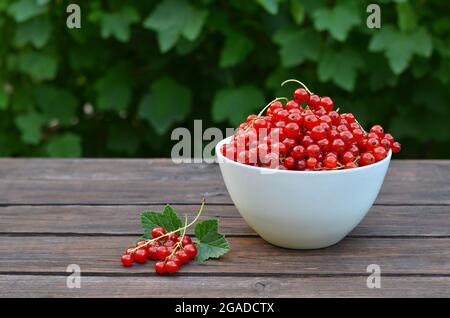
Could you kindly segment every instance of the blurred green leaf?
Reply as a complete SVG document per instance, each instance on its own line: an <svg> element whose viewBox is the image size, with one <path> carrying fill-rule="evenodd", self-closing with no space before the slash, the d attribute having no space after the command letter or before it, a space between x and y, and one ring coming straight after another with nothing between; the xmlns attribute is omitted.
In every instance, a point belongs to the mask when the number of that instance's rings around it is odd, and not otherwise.
<svg viewBox="0 0 450 318"><path fill-rule="evenodd" d="M234 66L242 61L246 58L253 48L253 42L248 38L244 35L237 32L230 32L226 38L225 45L221 52L220 59L220 67L229 67Z"/></svg>
<svg viewBox="0 0 450 318"><path fill-rule="evenodd" d="M264 108L264 95L259 89L252 85L245 85L237 88L232 88L220 89L215 95L213 100L212 111L213 119L218 122L227 120L231 124L236 127L251 113L256 110Z"/></svg>
<svg viewBox="0 0 450 318"><path fill-rule="evenodd" d="M46 45L50 37L51 33L51 25L48 17L45 16L41 17L37 17L29 20L23 23L18 25L15 35L15 41L19 46L23 46L29 43L33 44L37 48L41 48Z"/></svg>
<svg viewBox="0 0 450 318"><path fill-rule="evenodd" d="M78 103L74 96L67 90L46 84L35 85L33 89L34 95L37 105L48 120L58 120L59 123L63 125L68 125L75 116Z"/></svg>
<svg viewBox="0 0 450 318"><path fill-rule="evenodd" d="M15 121L16 125L21 133L21 137L23 142L34 145L40 143L42 136L41 130L44 125L47 121L44 115L42 115L33 111L28 113L18 116Z"/></svg>
<svg viewBox="0 0 450 318"><path fill-rule="evenodd" d="M124 6L116 12L110 13L104 13L101 17L101 34L102 38L108 38L112 36L116 38L118 41L125 42L129 41L130 33L130 26L134 23L138 22L140 19L139 15L135 8L130 6Z"/></svg>
<svg viewBox="0 0 450 318"><path fill-rule="evenodd" d="M42 80L46 80L53 79L56 75L58 67L58 61L56 57L52 54L41 52L25 51L18 54L19 71L29 75L34 79L38 81Z"/></svg>
<svg viewBox="0 0 450 318"><path fill-rule="evenodd" d="M348 91L353 91L358 70L364 65L362 59L355 50L345 49L339 52L331 51L326 51L320 59L318 69L318 76L321 81L326 81L331 80L338 86Z"/></svg>
<svg viewBox="0 0 450 318"><path fill-rule="evenodd" d="M277 14L278 12L279 0L257 0L258 3L269 13L273 15Z"/></svg>
<svg viewBox="0 0 450 318"><path fill-rule="evenodd" d="M155 129L158 134L163 134L174 124L180 122L185 119L191 108L192 97L189 89L179 84L169 77L164 77L152 83L150 90L150 92L143 97L139 105L138 114L139 118L145 120Z"/></svg>
<svg viewBox="0 0 450 318"><path fill-rule="evenodd" d="M139 146L139 137L133 129L127 125L123 124L114 123L109 126L108 132L107 147L112 150L119 153L125 153L129 155L133 155L137 150Z"/></svg>
<svg viewBox="0 0 450 318"><path fill-rule="evenodd" d="M400 74L407 68L414 54L415 54L425 57L430 57L433 48L432 44L432 40L426 29L422 28L412 33L403 33L389 25L382 28L374 34L369 44L369 51L376 52L384 51L384 53L389 62L391 68L395 74Z"/></svg>
<svg viewBox="0 0 450 318"><path fill-rule="evenodd" d="M175 46L180 36L182 36L191 41L195 40L199 35L202 29L208 13L206 10L197 8L185 0L163 0L157 5L155 9L144 21L144 27L157 32L159 45L161 52L166 52Z"/></svg>
<svg viewBox="0 0 450 318"><path fill-rule="evenodd" d="M49 141L46 147L47 154L51 157L63 158L68 157L80 157L82 154L81 143L81 139L78 135L71 133L64 133L64 134L52 137Z"/></svg>
<svg viewBox="0 0 450 318"><path fill-rule="evenodd" d="M417 19L414 8L413 8L409 2L405 2L401 3L397 3L396 6L397 13L398 19L398 25L399 29L403 32L407 32L411 31L415 29L417 25Z"/></svg>
<svg viewBox="0 0 450 318"><path fill-rule="evenodd" d="M109 69L96 83L95 87L97 94L97 105L100 110L105 111L113 111L118 112L126 110L131 100L132 91L130 81L126 79L128 78L126 67L123 65L119 65Z"/></svg>
<svg viewBox="0 0 450 318"><path fill-rule="evenodd" d="M18 22L23 22L29 19L42 14L42 13L46 12L47 8L43 4L45 3L39 3L35 0L19 0L10 4L7 10L8 14L14 18Z"/></svg>
<svg viewBox="0 0 450 318"><path fill-rule="evenodd" d="M305 16L305 9L302 4L301 1L302 0L290 0L290 11L294 21L297 25L301 25L303 23Z"/></svg>
<svg viewBox="0 0 450 318"><path fill-rule="evenodd" d="M320 43L316 35L312 29L303 29L299 30L291 29L281 29L274 34L273 41L279 45L279 52L283 66L288 67L296 66L302 64L305 60L316 61L320 51Z"/></svg>
<svg viewBox="0 0 450 318"><path fill-rule="evenodd" d="M320 31L328 31L332 37L339 41L345 41L351 29L355 26L360 25L361 19L359 12L352 6L343 3L336 5L333 9L325 8L316 10L313 14L313 19L315 28Z"/></svg>

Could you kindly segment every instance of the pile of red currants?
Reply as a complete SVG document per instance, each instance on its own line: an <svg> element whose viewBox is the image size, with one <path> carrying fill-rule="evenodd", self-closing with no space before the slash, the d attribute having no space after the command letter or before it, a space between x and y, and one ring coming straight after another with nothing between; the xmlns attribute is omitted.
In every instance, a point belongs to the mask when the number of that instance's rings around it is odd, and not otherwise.
<svg viewBox="0 0 450 318"><path fill-rule="evenodd" d="M165 229L161 227L155 227L152 231L152 235L153 239L149 240L141 240L136 245L129 247L121 258L121 264L126 267L132 266L133 262L144 263L148 260L160 260L155 263L155 270L157 274L174 273L178 272L180 266L187 263L195 258L197 254L197 248L188 235L183 235L181 236L173 232L166 233Z"/></svg>
<svg viewBox="0 0 450 318"><path fill-rule="evenodd" d="M226 158L248 165L284 170L315 171L349 169L369 165L384 159L390 150L394 153L398 153L401 149L400 143L396 142L392 135L384 132L383 126L377 125L373 126L368 133L363 129L352 113L338 113L339 109L334 111L334 101L329 97L320 97L310 92L304 84L295 80L289 80L284 83L294 81L304 86L294 91L293 100L288 100L285 105L280 101L286 98L277 98L266 106L259 115L251 114L239 127L229 143L222 145L221 152Z"/></svg>

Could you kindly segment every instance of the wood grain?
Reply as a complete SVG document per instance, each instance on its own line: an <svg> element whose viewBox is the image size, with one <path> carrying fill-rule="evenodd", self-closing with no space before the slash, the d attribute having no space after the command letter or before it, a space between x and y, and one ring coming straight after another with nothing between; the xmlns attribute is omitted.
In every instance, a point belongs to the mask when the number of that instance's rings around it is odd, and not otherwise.
<svg viewBox="0 0 450 318"><path fill-rule="evenodd" d="M104 277L82 276L80 289L70 289L66 287L67 276L4 275L0 275L0 297L4 298L17 297L168 297L183 298L191 295L194 289L196 297L218 298L241 297L287 297L291 298L300 297L448 297L450 288L450 277L381 277L381 289L369 289L366 284L367 276L345 277L234 277L211 276L191 277L180 276L176 277L159 277L152 275L148 277Z"/></svg>
<svg viewBox="0 0 450 318"><path fill-rule="evenodd" d="M224 185L217 165L213 164L173 164L169 159L147 160L118 160L114 159L92 160L79 159L65 160L39 159L0 159L0 204L134 204L187 203L198 203L204 196L209 203L232 204ZM450 161L398 161L394 160L379 196L375 204L424 204L450 204Z"/></svg>
<svg viewBox="0 0 450 318"><path fill-rule="evenodd" d="M0 207L0 233L40 233L77 234L130 235L140 235L142 231L139 218L141 211L148 210L161 211L164 205L140 206L81 206L16 206ZM427 237L440 236L450 236L450 206L373 206L364 220L349 236L355 237L362 236L423 236ZM243 220L234 206L227 206L207 205L203 213L203 218L219 218L222 232L227 235L248 235L252 236L256 234ZM198 207L194 205L183 206L175 205L175 210L181 215L186 214L192 218L195 214Z"/></svg>
<svg viewBox="0 0 450 318"><path fill-rule="evenodd" d="M193 263L183 267L182 274L201 273L219 273L256 275L261 274L327 274L365 274L368 264L378 264L384 274L450 274L450 239L388 239L348 238L336 245L325 249L304 251L283 249L271 245L257 237L229 238L233 250L218 260L210 260L204 263ZM59 237L41 236L25 238L2 236L0 248L0 273L64 273L68 264L79 264L84 273L113 273L124 276L139 273L152 273L151 265L147 264L125 268L120 265L119 259L124 250L135 237Z"/></svg>

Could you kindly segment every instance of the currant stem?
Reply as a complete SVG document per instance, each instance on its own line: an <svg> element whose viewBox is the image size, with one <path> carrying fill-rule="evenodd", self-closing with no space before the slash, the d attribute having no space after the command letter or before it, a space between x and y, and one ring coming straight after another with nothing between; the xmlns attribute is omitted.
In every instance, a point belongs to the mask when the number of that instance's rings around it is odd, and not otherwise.
<svg viewBox="0 0 450 318"><path fill-rule="evenodd" d="M244 132L246 132L249 128L253 126L253 122L254 123L256 119L260 118L266 109L274 102L280 100L284 100L288 101L288 98L284 97L277 97L266 105L258 114L256 118L251 121L251 123L250 123L245 127Z"/></svg>
<svg viewBox="0 0 450 318"><path fill-rule="evenodd" d="M305 84L295 79L288 79L281 83L281 86L283 86L287 83L292 82L298 83L299 84L305 88L307 92L311 95L313 95L313 94L308 88Z"/></svg>
<svg viewBox="0 0 450 318"><path fill-rule="evenodd" d="M172 257L177 251L178 250L182 247L182 242L186 232L187 219L187 215L185 215L185 225L183 229L183 232L181 238L175 245L173 249L173 250L170 255L166 257L165 261L166 261Z"/></svg>
<svg viewBox="0 0 450 318"><path fill-rule="evenodd" d="M196 216L192 222L185 226L173 231L169 232L158 237L150 240L147 240L147 242L138 246L131 250L131 253L133 253L137 250L148 245L153 242L157 241L164 237L170 236L172 234L182 231L186 232L184 231L191 226L195 223L196 223L200 216L203 210L205 204L205 200L203 197L201 205L198 211Z"/></svg>

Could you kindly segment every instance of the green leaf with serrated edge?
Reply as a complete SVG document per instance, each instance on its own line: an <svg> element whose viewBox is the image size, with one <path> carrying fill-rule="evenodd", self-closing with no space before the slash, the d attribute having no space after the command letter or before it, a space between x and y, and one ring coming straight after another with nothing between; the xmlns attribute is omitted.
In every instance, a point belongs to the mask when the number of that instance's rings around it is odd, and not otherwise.
<svg viewBox="0 0 450 318"><path fill-rule="evenodd" d="M51 157L63 158L65 157L70 158L74 158L82 156L81 141L81 137L72 133L64 133L66 134L59 135L51 138L46 147L47 154Z"/></svg>
<svg viewBox="0 0 450 318"><path fill-rule="evenodd" d="M164 228L168 232L176 230L182 227L182 222L179 218L176 213L170 205L166 205L162 212L150 211L145 211L141 213L141 224L143 228L146 233L151 231L154 227L160 226Z"/></svg>
<svg viewBox="0 0 450 318"><path fill-rule="evenodd" d="M42 5L35 0L20 0L13 3L9 6L7 10L8 14L14 18L16 22L22 22L26 21L31 18L39 15L47 11L46 5Z"/></svg>
<svg viewBox="0 0 450 318"><path fill-rule="evenodd" d="M223 235L218 232L218 220L214 219L212 220L206 220L201 222L196 225L195 230L195 235L197 240L196 244L198 251L196 261L202 262L208 259L213 258L218 258L222 256L227 253L230 249L230 245Z"/></svg>
<svg viewBox="0 0 450 318"><path fill-rule="evenodd" d="M37 144L41 141L42 135L41 129L46 122L46 117L40 114L33 111L19 116L15 118L15 123L21 132L21 138L25 143L32 144Z"/></svg>
<svg viewBox="0 0 450 318"><path fill-rule="evenodd" d="M245 59L254 47L253 42L244 35L237 32L230 32L226 38L225 45L221 52L220 63L219 63L221 67L230 67L235 65L239 63Z"/></svg>
<svg viewBox="0 0 450 318"><path fill-rule="evenodd" d="M355 84L357 72L364 64L362 59L355 50L345 49L339 52L331 51L326 51L319 61L318 74L320 81L326 81L331 80L338 86L348 91L353 91Z"/></svg>
<svg viewBox="0 0 450 318"><path fill-rule="evenodd" d="M158 134L162 134L168 131L173 124L180 122L185 119L191 109L192 95L188 88L178 83L169 77L164 77L153 82L150 88L150 93L144 95L138 107L138 117L146 121L155 129ZM173 96L177 96L177 102L173 103Z"/></svg>
<svg viewBox="0 0 450 318"><path fill-rule="evenodd" d="M50 37L52 27L49 18L45 16L46 17L37 17L18 25L16 29L15 36L15 41L19 46L23 46L29 43L33 44L37 48L41 48L46 45Z"/></svg>
<svg viewBox="0 0 450 318"><path fill-rule="evenodd" d="M374 34L369 43L369 50L373 52L378 52L383 51L393 72L398 75L406 69L411 61L414 54L425 57L430 57L433 49L432 38L426 29L420 28L413 32L404 33L399 31L394 27L390 25L386 25Z"/></svg>
<svg viewBox="0 0 450 318"><path fill-rule="evenodd" d="M130 33L130 28L132 24L139 21L139 15L137 11L133 7L129 6L125 6L116 12L102 14L101 19L101 36L104 38L115 37L118 41L125 42L129 41Z"/></svg>
<svg viewBox="0 0 450 318"><path fill-rule="evenodd" d="M294 29L281 29L274 34L273 41L279 45L279 52L281 59L282 65L286 67L290 67L299 65L307 60L312 61L317 61L320 51L320 42L317 38L317 34L311 29L304 29L300 30Z"/></svg>
<svg viewBox="0 0 450 318"><path fill-rule="evenodd" d="M247 115L263 107L265 101L262 91L251 85L245 85L237 88L233 88L221 89L216 93L213 101L212 112L213 119L216 121L223 121L227 120L235 127L245 119Z"/></svg>
<svg viewBox="0 0 450 318"><path fill-rule="evenodd" d="M317 10L313 13L313 19L315 28L320 31L328 31L332 36L334 38L339 41L343 41L347 39L348 34L353 27L360 24L361 20L360 14L357 9L352 6L343 3L336 5L333 9L325 8Z"/></svg>

